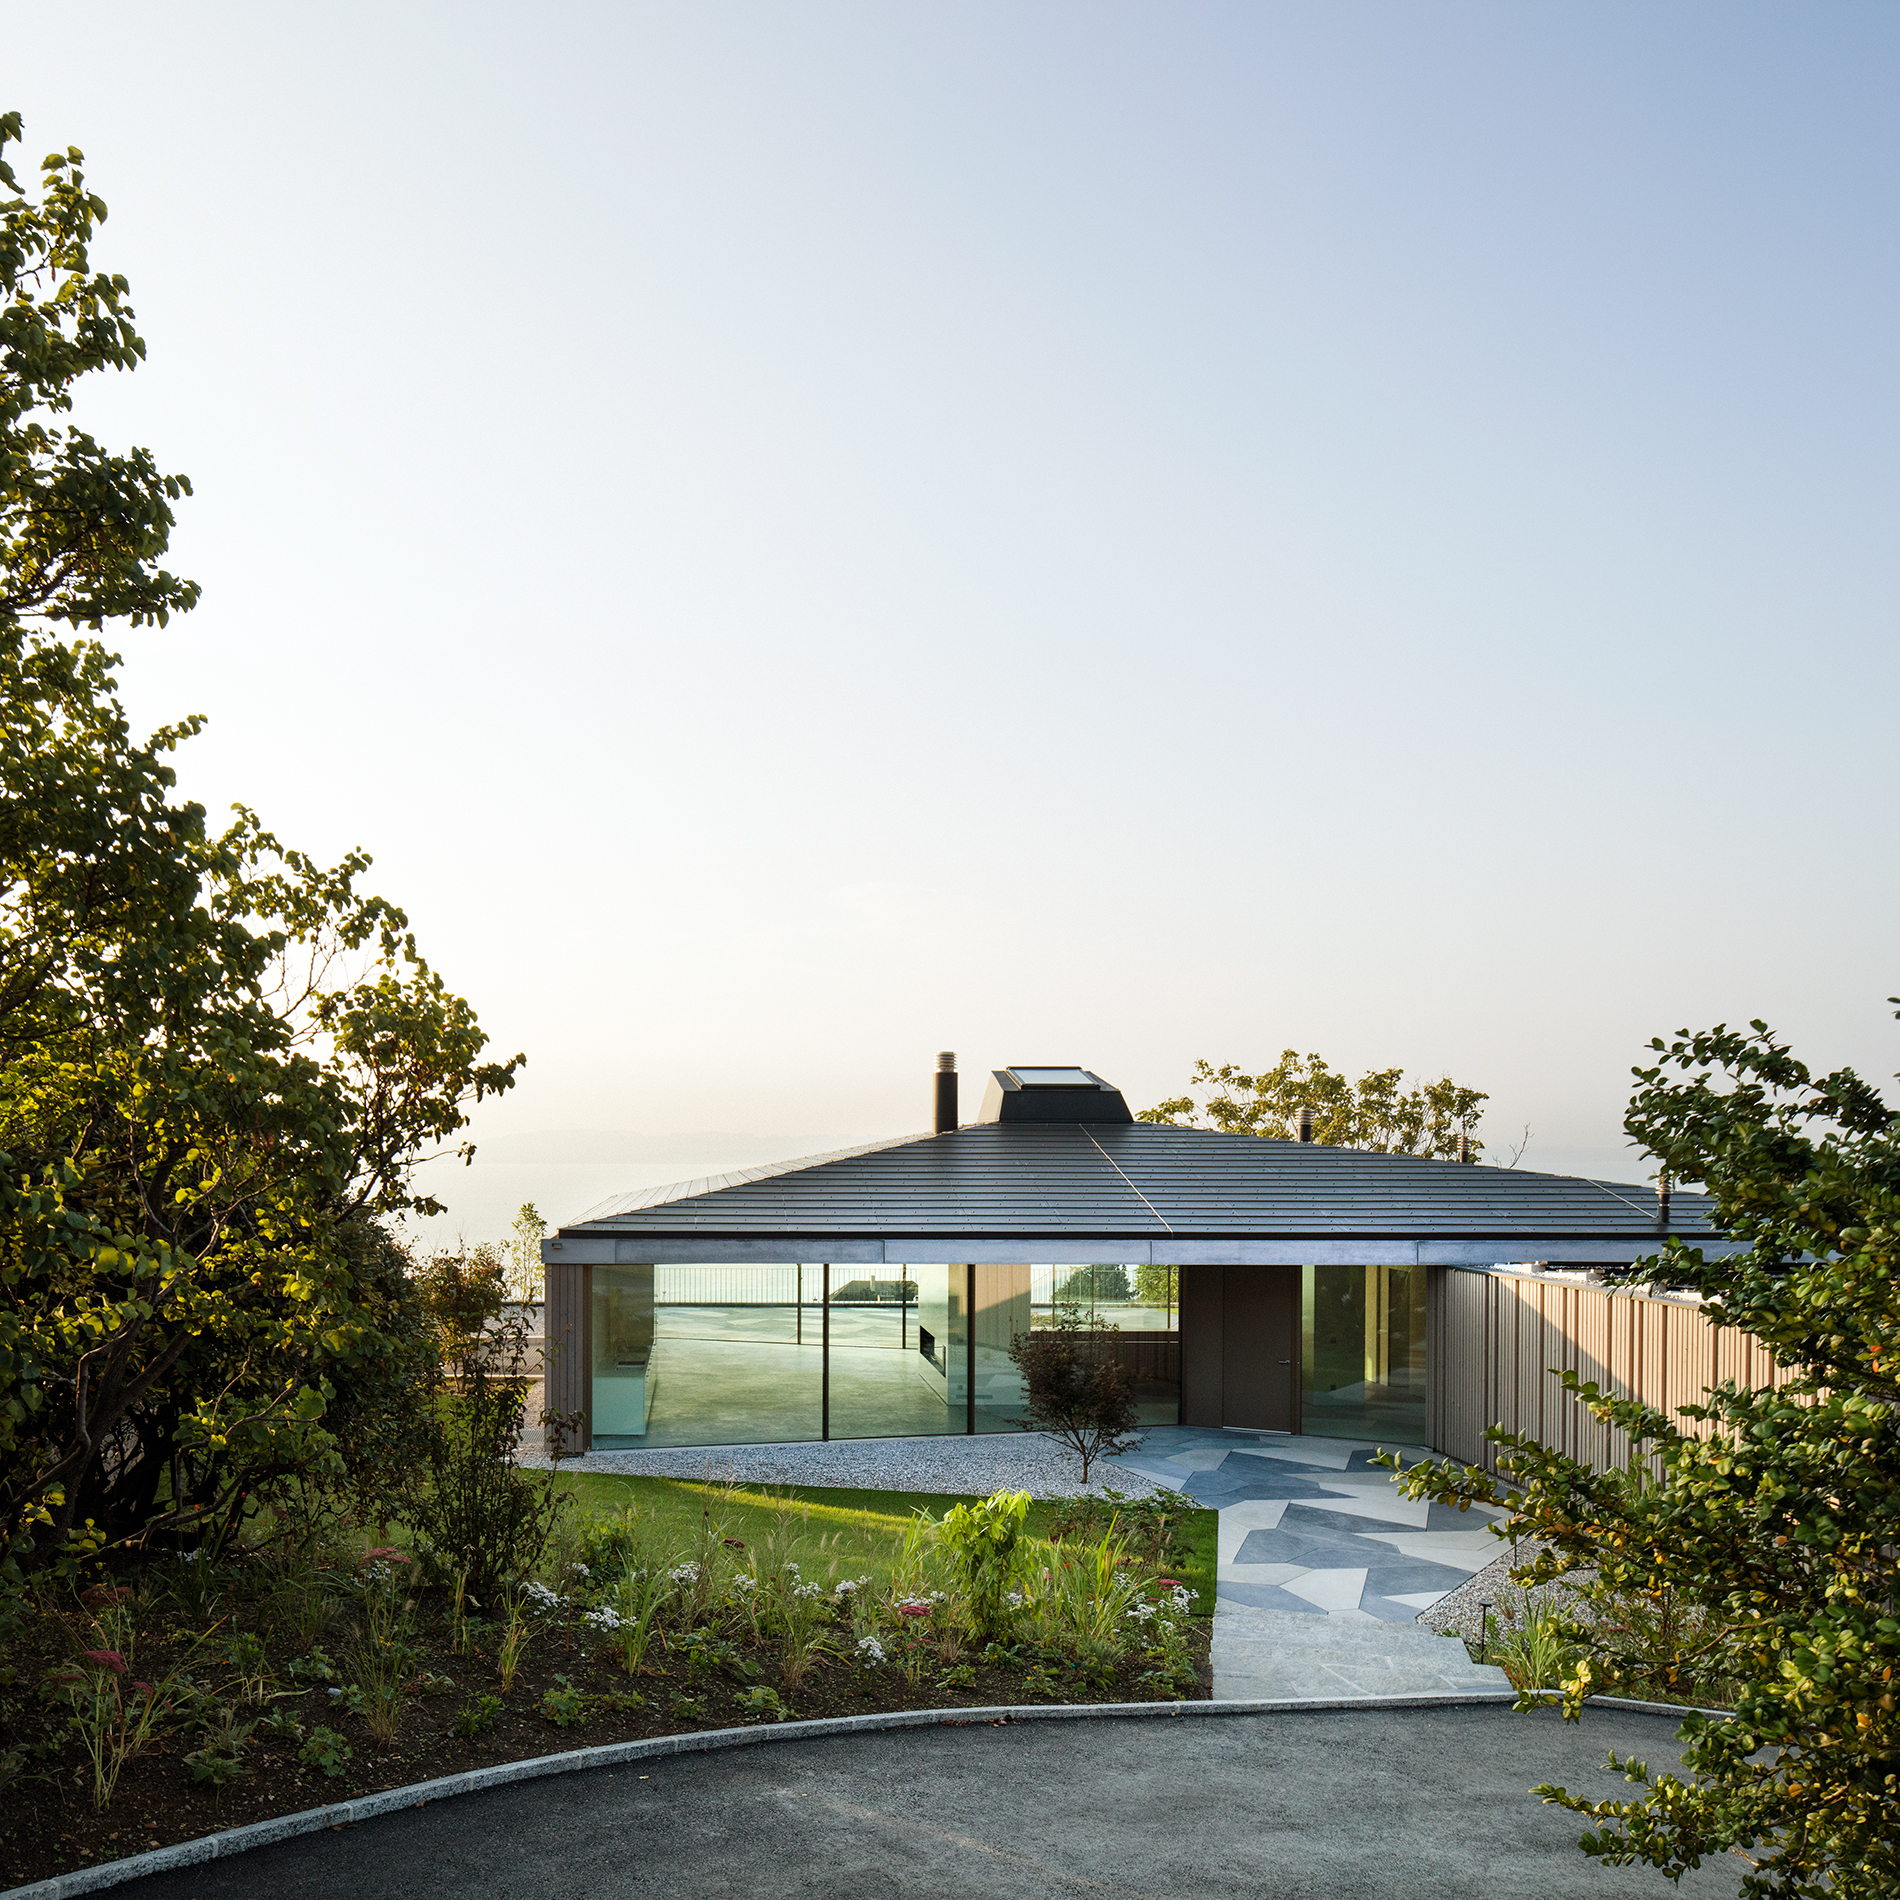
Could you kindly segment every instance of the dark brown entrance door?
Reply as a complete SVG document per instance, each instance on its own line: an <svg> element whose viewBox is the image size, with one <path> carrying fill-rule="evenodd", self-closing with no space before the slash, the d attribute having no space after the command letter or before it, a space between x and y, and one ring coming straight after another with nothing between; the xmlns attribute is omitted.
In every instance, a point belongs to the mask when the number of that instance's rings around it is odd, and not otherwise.
<svg viewBox="0 0 1900 1900"><path fill-rule="evenodd" d="M1296 1267L1225 1267L1223 1347L1223 1424L1295 1432L1299 1431L1299 1304L1300 1270Z"/></svg>
<svg viewBox="0 0 1900 1900"><path fill-rule="evenodd" d="M1203 1266L1183 1268L1181 1278L1182 1417L1185 1424L1295 1431L1300 1430L1300 1267Z"/></svg>

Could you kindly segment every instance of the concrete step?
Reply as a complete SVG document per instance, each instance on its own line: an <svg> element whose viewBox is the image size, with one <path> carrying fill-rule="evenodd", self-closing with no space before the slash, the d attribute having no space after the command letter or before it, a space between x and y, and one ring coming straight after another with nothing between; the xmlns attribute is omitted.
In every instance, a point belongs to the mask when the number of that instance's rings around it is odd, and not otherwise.
<svg viewBox="0 0 1900 1900"><path fill-rule="evenodd" d="M1214 1620L1212 1650L1215 1695L1221 1697L1337 1697L1509 1690L1502 1669L1472 1663L1459 1639L1440 1637L1421 1626L1339 1615L1303 1615L1222 1602Z"/></svg>

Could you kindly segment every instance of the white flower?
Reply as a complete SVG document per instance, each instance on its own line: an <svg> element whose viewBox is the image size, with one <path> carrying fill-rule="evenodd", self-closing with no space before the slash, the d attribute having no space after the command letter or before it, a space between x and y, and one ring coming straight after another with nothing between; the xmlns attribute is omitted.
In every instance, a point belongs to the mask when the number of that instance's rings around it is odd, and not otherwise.
<svg viewBox="0 0 1900 1900"><path fill-rule="evenodd" d="M602 1605L586 1614L584 1621L591 1626L609 1632L617 1631L627 1625L617 1610L608 1605Z"/></svg>
<svg viewBox="0 0 1900 1900"><path fill-rule="evenodd" d="M565 1601L562 1595L537 1581L529 1581L524 1587L523 1594L529 1604L538 1609L549 1610L561 1607Z"/></svg>
<svg viewBox="0 0 1900 1900"><path fill-rule="evenodd" d="M802 1582L795 1586L792 1594L795 1600L808 1601L823 1597L826 1593L822 1584Z"/></svg>
<svg viewBox="0 0 1900 1900"><path fill-rule="evenodd" d="M880 1641L874 1636L867 1636L860 1639L856 1647L857 1655L861 1664L867 1667L882 1665L887 1659L886 1652Z"/></svg>
<svg viewBox="0 0 1900 1900"><path fill-rule="evenodd" d="M701 1574L699 1564L690 1561L670 1569L667 1573L668 1580L676 1584L694 1584L698 1582Z"/></svg>
<svg viewBox="0 0 1900 1900"><path fill-rule="evenodd" d="M755 1590L758 1586L758 1579L749 1573L745 1573L733 1578L733 1588L741 1590Z"/></svg>
<svg viewBox="0 0 1900 1900"><path fill-rule="evenodd" d="M1028 1600L1024 1594L1018 1591L1010 1590L1005 1594L1005 1604L1011 1609L1020 1609Z"/></svg>
<svg viewBox="0 0 1900 1900"><path fill-rule="evenodd" d="M584 1579L589 1578L591 1573L587 1565L577 1562L573 1566L573 1570L576 1575Z"/></svg>

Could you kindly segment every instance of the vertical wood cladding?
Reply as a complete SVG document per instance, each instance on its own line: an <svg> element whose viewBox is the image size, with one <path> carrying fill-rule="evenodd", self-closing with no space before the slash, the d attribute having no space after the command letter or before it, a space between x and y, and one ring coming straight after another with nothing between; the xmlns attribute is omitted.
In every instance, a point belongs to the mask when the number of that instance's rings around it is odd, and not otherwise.
<svg viewBox="0 0 1900 1900"><path fill-rule="evenodd" d="M576 1264L550 1263L545 1268L546 1291L543 1356L547 1409L552 1412L577 1412L583 1415L580 1431L565 1434L570 1454L591 1449L592 1295L592 1267ZM530 1420L530 1431L536 1430L539 1422Z"/></svg>
<svg viewBox="0 0 1900 1900"><path fill-rule="evenodd" d="M1184 1265L1179 1270L1179 1329L1181 1348L1181 1420L1188 1425L1218 1428L1223 1424L1223 1312L1226 1269L1222 1266Z"/></svg>
<svg viewBox="0 0 1900 1900"><path fill-rule="evenodd" d="M1752 1336L1711 1326L1697 1304L1551 1279L1453 1269L1432 1269L1428 1293L1428 1333L1431 1343L1430 1415L1433 1447L1459 1460L1495 1469L1498 1448L1484 1440L1485 1428L1497 1423L1598 1469L1612 1469L1628 1457L1628 1436L1605 1425L1562 1388L1556 1373L1570 1370L1618 1399L1635 1399L1673 1418L1680 1406L1699 1402L1709 1387L1726 1379L1757 1389L1773 1389L1781 1372L1764 1346ZM1706 1423L1679 1421L1689 1432L1705 1433Z"/></svg>

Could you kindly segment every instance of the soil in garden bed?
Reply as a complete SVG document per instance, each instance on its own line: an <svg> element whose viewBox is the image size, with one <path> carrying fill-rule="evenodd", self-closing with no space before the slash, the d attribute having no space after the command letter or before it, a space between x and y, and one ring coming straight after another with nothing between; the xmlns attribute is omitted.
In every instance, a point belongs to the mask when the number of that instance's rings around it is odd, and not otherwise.
<svg viewBox="0 0 1900 1900"><path fill-rule="evenodd" d="M301 1738L254 1731L242 1754L243 1773L217 1790L195 1782L185 1758L203 1739L174 1731L127 1764L106 1812L94 1812L89 1766L73 1738L51 1754L36 1749L0 1793L0 1886L10 1886L334 1801L493 1764L605 1743L784 1720L1004 1704L1205 1699L1211 1696L1210 1623L1190 1626L1197 1685L1182 1692L1143 1680L1143 1662L1089 1674L1048 1654L933 1656L915 1685L894 1665L868 1669L829 1659L788 1685L775 1646L721 1645L711 1662L656 1640L638 1674L628 1677L594 1631L561 1622L539 1626L511 1688L504 1696L498 1679L495 1631L484 1632L476 1653L452 1654L440 1624L410 1642L419 1662L415 1690L404 1698L398 1732L385 1747L319 1683L276 1699L305 1730ZM74 1652L62 1626L49 1620L10 1645L0 1710L0 1757L15 1743L31 1749L49 1734L37 1685L66 1666ZM318 1726L339 1734L352 1753L333 1775L298 1760L300 1750ZM161 1679L183 1656L155 1633L141 1638L134 1672ZM488 1726L473 1739L454 1732L458 1715L485 1695L501 1701ZM298 1647L267 1635L268 1658L281 1690ZM569 1721L558 1722L543 1703L552 1692ZM761 1689L779 1698L776 1713Z"/></svg>

